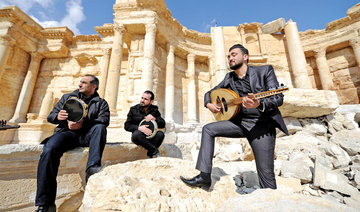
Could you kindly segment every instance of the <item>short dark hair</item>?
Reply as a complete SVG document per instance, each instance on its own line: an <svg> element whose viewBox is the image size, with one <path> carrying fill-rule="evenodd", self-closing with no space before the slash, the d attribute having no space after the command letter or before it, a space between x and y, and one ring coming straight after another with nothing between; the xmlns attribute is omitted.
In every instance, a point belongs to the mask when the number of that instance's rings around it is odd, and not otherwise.
<svg viewBox="0 0 360 212"><path fill-rule="evenodd" d="M233 45L231 48L230 46L229 52L234 49L237 48L239 48L243 54L247 54L249 57L249 53L248 49L247 49L242 45L240 44L237 44ZM248 63L248 60L247 61Z"/></svg>
<svg viewBox="0 0 360 212"><path fill-rule="evenodd" d="M239 44L237 44L233 45L232 47L230 47L229 51L234 50L232 49L239 48L242 52L244 54L250 55L249 54L248 48L247 50L243 45Z"/></svg>
<svg viewBox="0 0 360 212"><path fill-rule="evenodd" d="M153 92L149 90L146 90L144 93L152 95L150 96L150 100L154 100L154 96L155 97Z"/></svg>
<svg viewBox="0 0 360 212"><path fill-rule="evenodd" d="M99 79L95 76L91 74L87 74L84 76L92 77L92 80L90 82L91 85L96 85L95 91L97 91L99 87Z"/></svg>

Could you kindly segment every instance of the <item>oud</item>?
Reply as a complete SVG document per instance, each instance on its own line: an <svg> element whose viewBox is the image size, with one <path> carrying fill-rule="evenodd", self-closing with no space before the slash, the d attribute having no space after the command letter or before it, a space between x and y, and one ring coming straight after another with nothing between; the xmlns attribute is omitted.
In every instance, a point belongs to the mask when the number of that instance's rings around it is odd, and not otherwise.
<svg viewBox="0 0 360 212"><path fill-rule="evenodd" d="M243 97L241 97L235 92L229 89L225 89L221 88L222 89L216 89L212 91L210 95L211 103L221 107L220 112L214 113L213 113L216 120L218 121L225 120L229 120L235 116L240 110L241 107L240 107L243 101ZM287 87L282 86L276 89L263 92L251 95L250 98L255 99L259 99L278 94L282 93L289 90L289 88Z"/></svg>

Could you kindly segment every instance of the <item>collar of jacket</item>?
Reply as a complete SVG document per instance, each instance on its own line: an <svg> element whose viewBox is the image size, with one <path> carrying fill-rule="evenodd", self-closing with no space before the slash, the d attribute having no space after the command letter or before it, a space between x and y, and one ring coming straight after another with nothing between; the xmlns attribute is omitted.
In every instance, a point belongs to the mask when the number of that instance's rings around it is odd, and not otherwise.
<svg viewBox="0 0 360 212"><path fill-rule="evenodd" d="M156 109L159 108L155 105L151 104L148 109L147 112L148 114L148 112L154 110L152 109ZM139 104L138 104L136 105L135 105L137 109L139 109L140 110L144 108Z"/></svg>
<svg viewBox="0 0 360 212"><path fill-rule="evenodd" d="M74 90L71 94L70 92L70 96L74 96L80 99L84 100L84 95L82 93L81 94L77 88L76 90ZM100 101L100 97L98 93L97 92L96 90L95 93L89 98L91 98L90 102L94 102L93 101L95 102Z"/></svg>

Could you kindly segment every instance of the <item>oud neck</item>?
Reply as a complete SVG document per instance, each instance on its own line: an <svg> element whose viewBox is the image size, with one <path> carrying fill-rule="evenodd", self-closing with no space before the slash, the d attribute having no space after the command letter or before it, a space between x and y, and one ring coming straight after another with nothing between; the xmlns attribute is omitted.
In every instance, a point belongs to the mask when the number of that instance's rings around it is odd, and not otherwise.
<svg viewBox="0 0 360 212"><path fill-rule="evenodd" d="M285 87L287 88L282 88L274 90L267 91L255 94L254 94L249 98L255 99L259 99L274 95L282 93L285 91L289 90L289 88ZM242 102L243 97L238 97L240 98L236 98L231 101L232 104L241 104Z"/></svg>

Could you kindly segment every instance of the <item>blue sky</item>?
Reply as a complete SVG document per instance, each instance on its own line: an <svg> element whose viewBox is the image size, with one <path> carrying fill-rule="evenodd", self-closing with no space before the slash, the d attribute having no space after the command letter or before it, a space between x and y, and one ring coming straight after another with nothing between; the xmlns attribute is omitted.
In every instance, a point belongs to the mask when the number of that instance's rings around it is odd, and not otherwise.
<svg viewBox="0 0 360 212"><path fill-rule="evenodd" d="M291 19L296 22L300 31L305 31L308 29L324 29L327 23L346 16L346 11L360 1L356 0L278 0L274 1L262 0L243 1L239 0L164 0L172 14L183 26L201 32L209 32L211 26L236 26L243 23L259 22L264 24L282 17L287 21ZM16 5L44 27L61 26L67 26L76 34L97 34L93 26L101 26L105 23L113 23L113 12L112 7L116 0L0 0L0 8L9 5Z"/></svg>

